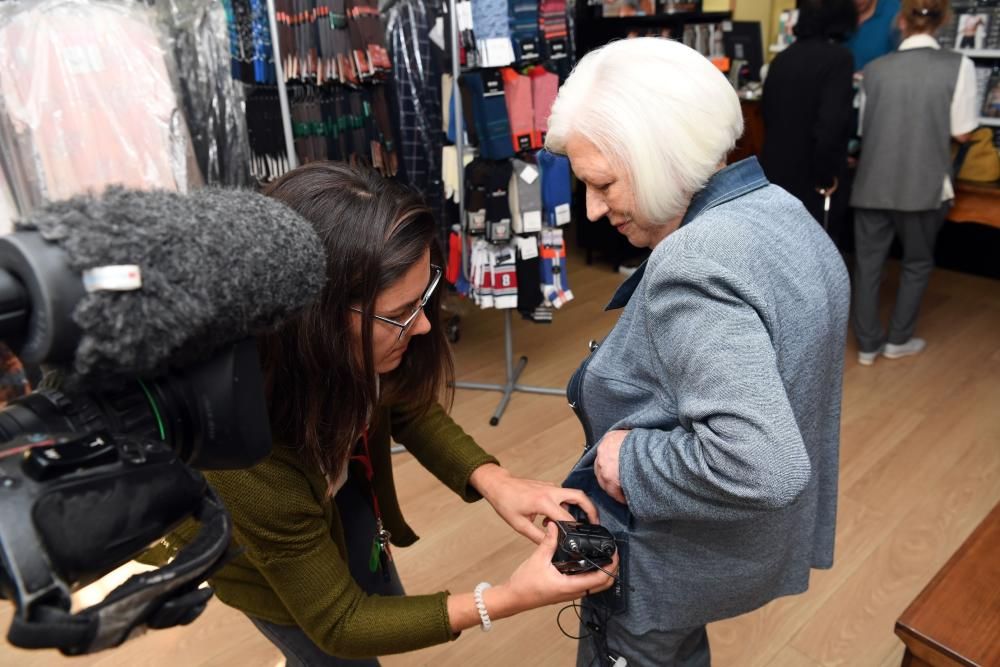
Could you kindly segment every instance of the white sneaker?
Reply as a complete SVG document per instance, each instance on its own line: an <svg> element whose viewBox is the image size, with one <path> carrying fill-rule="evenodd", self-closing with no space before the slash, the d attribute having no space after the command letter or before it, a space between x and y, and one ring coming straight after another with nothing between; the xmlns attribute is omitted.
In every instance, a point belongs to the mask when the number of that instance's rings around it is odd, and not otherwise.
<svg viewBox="0 0 1000 667"><path fill-rule="evenodd" d="M881 346L876 351L870 352L858 352L858 363L863 366L871 366L879 355L882 354L885 346Z"/></svg>
<svg viewBox="0 0 1000 667"><path fill-rule="evenodd" d="M924 339L913 337L906 342L898 345L892 344L886 344L884 348L883 355L889 359L897 359L918 354L923 351L926 346L926 342Z"/></svg>

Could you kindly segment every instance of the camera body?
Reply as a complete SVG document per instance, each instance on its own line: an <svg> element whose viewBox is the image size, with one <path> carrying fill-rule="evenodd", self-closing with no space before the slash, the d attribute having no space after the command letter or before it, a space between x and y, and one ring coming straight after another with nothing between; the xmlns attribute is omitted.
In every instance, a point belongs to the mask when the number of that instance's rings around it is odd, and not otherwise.
<svg viewBox="0 0 1000 667"><path fill-rule="evenodd" d="M0 536L3 546L3 594L29 608L38 600L65 597L61 602L66 605L73 584L86 584L118 566L159 538L196 510L207 488L203 477L181 462L171 448L163 442L102 434L48 436L34 433L5 444L0 452L0 497L2 501Z"/></svg>
<svg viewBox="0 0 1000 667"><path fill-rule="evenodd" d="M58 648L66 655L89 653L119 645L138 627L168 627L189 622L202 612L212 592L198 585L226 561L232 527L222 504L200 474L184 463L172 446L160 440L105 433L52 435L29 433L0 445L0 597L11 599L16 607L8 634L9 642L23 648ZM132 577L98 604L76 613L71 610L71 594L75 587L93 581L138 554L190 516L201 522L198 537L166 567Z"/></svg>
<svg viewBox="0 0 1000 667"><path fill-rule="evenodd" d="M559 532L558 544L552 559L553 564L562 574L578 574L593 571L610 565L617 548L614 537L607 529L599 525L580 522L556 521Z"/></svg>
<svg viewBox="0 0 1000 667"><path fill-rule="evenodd" d="M117 647L138 627L163 628L192 621L203 610L212 591L198 586L229 558L231 523L221 502L197 470L250 467L269 453L271 444L263 382L255 340L246 339L222 349L209 361L154 379L132 379L114 391L66 392L48 387L14 400L0 411L0 597L12 600L16 608L7 639L21 648L58 648L69 656ZM73 588L95 580L140 553L191 516L199 521L199 533L168 565L130 579L99 603L74 614L70 608Z"/></svg>

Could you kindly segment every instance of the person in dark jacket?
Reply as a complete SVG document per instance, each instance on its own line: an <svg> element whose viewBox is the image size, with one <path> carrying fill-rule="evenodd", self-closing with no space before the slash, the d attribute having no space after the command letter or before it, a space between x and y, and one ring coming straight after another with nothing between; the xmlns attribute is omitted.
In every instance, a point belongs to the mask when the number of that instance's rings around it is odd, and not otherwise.
<svg viewBox="0 0 1000 667"><path fill-rule="evenodd" d="M762 103L765 133L761 162L768 179L801 200L815 219L823 224L825 193L832 195L827 230L833 240L838 242L847 206L847 188L843 187L847 176L847 151L852 125L853 77L854 67L852 54L842 43L857 21L854 0L801 0L795 32L797 40L773 60L765 80Z"/></svg>

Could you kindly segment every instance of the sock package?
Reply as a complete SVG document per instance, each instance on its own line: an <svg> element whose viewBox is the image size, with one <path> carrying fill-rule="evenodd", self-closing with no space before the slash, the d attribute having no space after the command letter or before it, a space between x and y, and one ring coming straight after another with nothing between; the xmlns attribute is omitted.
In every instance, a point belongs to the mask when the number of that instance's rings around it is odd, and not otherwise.
<svg viewBox="0 0 1000 667"><path fill-rule="evenodd" d="M568 285L568 277L566 269L566 255L562 229L547 229L542 232L542 248L540 249L542 290L546 301L558 309L574 297Z"/></svg>
<svg viewBox="0 0 1000 667"><path fill-rule="evenodd" d="M553 227L559 226L569 223L571 219L570 204L571 200L570 181L570 168L568 159L564 156L556 155L544 150L539 152L537 157L542 176L542 197L545 220L547 225Z"/></svg>

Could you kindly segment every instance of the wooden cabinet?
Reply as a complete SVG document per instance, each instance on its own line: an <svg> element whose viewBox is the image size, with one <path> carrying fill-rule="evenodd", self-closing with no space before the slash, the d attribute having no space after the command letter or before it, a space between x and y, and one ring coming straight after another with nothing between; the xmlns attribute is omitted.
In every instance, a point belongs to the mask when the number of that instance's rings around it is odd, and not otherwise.
<svg viewBox="0 0 1000 667"><path fill-rule="evenodd" d="M760 156L764 142L764 125L761 100L741 100L741 106L744 122L744 133L729 156L728 162L733 163L751 156Z"/></svg>
<svg viewBox="0 0 1000 667"><path fill-rule="evenodd" d="M986 183L979 183L960 181L956 184L955 193L955 201L947 216L950 221L957 222L974 222L994 227L1000 228L1000 182Z"/></svg>
<svg viewBox="0 0 1000 667"><path fill-rule="evenodd" d="M910 605L896 623L896 632L906 646L902 667L1000 666L1000 505L997 505L948 562Z"/></svg>

